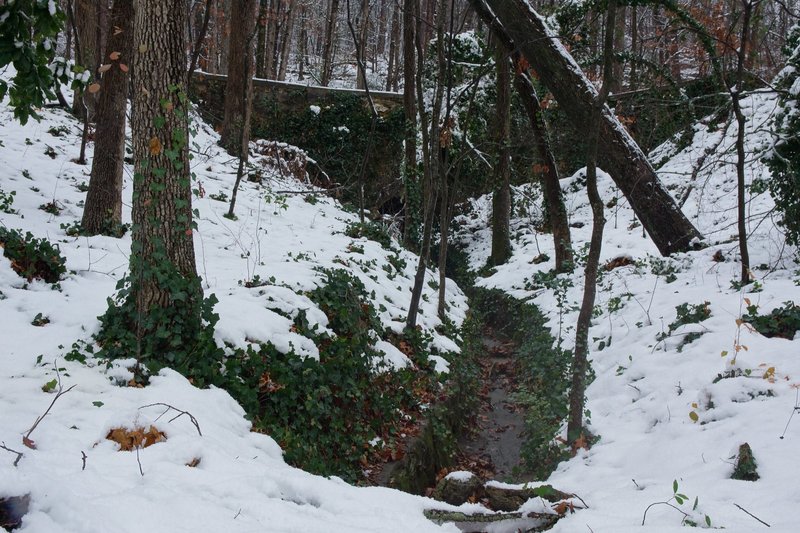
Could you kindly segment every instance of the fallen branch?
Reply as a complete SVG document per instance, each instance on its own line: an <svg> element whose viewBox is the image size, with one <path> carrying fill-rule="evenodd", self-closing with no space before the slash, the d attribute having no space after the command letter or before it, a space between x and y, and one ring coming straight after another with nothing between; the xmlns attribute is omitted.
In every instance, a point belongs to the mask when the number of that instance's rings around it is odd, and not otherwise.
<svg viewBox="0 0 800 533"><path fill-rule="evenodd" d="M1 442L3 443L0 443L0 448L1 448L11 453L13 453L17 455L16 459L14 461L12 466L17 467L19 462L24 455L23 453L9 448L5 446L5 442Z"/></svg>
<svg viewBox="0 0 800 533"><path fill-rule="evenodd" d="M44 413L38 417L31 427L22 438L22 441L25 446L31 449L36 449L35 443L31 440L30 436L40 423L49 413L59 398L73 389L76 385L71 386L65 390L62 385L60 375L56 364L54 362L54 366L56 369L56 373L58 385L58 391L50 404Z"/></svg>
<svg viewBox="0 0 800 533"><path fill-rule="evenodd" d="M150 407L159 406L166 407L165 411L154 420L154 422L159 419L171 410L178 412L179 413L167 422L170 423L182 416L187 415L197 430L199 435L202 437L202 433L199 424L197 420L190 412L179 409L171 405L160 402L150 404L139 407L139 410Z"/></svg>
<svg viewBox="0 0 800 533"><path fill-rule="evenodd" d="M771 525L762 520L751 513L739 505L735 503L733 504L742 511L767 527L771 527Z"/></svg>

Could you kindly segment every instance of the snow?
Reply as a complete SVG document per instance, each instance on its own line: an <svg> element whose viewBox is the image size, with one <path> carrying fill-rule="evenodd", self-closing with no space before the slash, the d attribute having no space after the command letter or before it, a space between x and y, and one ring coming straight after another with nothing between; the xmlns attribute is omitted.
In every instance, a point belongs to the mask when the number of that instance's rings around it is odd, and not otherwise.
<svg viewBox="0 0 800 533"><path fill-rule="evenodd" d="M463 482L467 482L476 476L472 472L466 471L454 471L449 473L445 477L446 479L456 481Z"/></svg>
<svg viewBox="0 0 800 533"><path fill-rule="evenodd" d="M79 221L84 194L76 186L88 180L89 167L74 164L81 128L62 110L42 110L43 120L20 127L6 107L0 108L0 189L15 192L14 213L0 213L0 223L57 242L70 270L58 289L42 282L25 283L0 256L0 443L25 455L14 468L15 455L0 448L0 497L32 494L31 508L19 532L154 531L398 532L459 531L452 525L438 526L424 518L423 509L454 507L389 489L351 486L336 478L324 479L288 466L276 441L252 431L241 407L222 389L197 389L176 372L165 369L145 388L126 387L131 361L83 364L63 360L73 341L90 342L116 283L127 269L130 239L68 237L61 225ZM599 288L590 355L595 378L586 391L591 429L601 440L560 465L546 483L581 497L589 506L559 521L553 532L595 531L668 533L680 531L682 515L666 506L647 507L672 498L674 480L690 500L682 506L701 527L707 514L713 525L735 533L747 533L765 527L734 505L740 505L781 532L796 532L800 425L790 417L798 406L800 339L765 338L738 321L751 301L762 314L799 297L793 256L773 218L770 195L751 195L747 205L750 254L757 283L742 291L730 286L739 274L736 239L735 124L697 124L690 146L680 149L675 139L651 153L666 190L679 200L710 246L701 251L661 258L609 177L601 171L598 182L605 203L617 197L616 207L608 208L602 261L628 256L634 263L603 273ZM281 349L319 357L313 341L291 331L291 320L301 309L323 331L328 318L306 295L320 283L319 267L343 268L359 278L371 294L385 328L402 331L416 262L413 253L398 252L407 265L391 276L383 267L392 253L371 240L347 238L343 230L357 219L323 196L308 204L300 194L278 195L270 190L305 190L309 186L271 176L271 189L245 182L239 195L236 222L223 217L228 205L209 197L230 190L236 166L216 145L214 132L200 124L192 166L205 195L192 199L200 214L195 245L205 290L218 296L216 341L241 346L267 339ZM548 317L548 327L571 349L583 282L582 271L561 278L571 282L561 309L556 295L531 283L535 273L553 268L551 238L534 232L537 204L513 221L514 256L477 283L534 301ZM748 120L747 181L770 176L758 155L770 146L769 121L777 106L774 96L756 93L742 101ZM469 211L458 219L460 240L476 270L486 264L491 234L488 226L491 198L472 200ZM419 323L434 339L436 371L444 371L459 349L455 341L437 333L436 292L425 283ZM563 181L570 221L585 223L571 232L578 251L589 239L592 218L579 173ZM120 451L105 437L112 427L147 428L152 424L168 438L137 453ZM762 479L756 482L731 481L732 460L742 442L751 444ZM669 329L679 304L706 304L711 314L705 321ZM37 449L25 448L20 439L56 397L41 388L54 378L71 391L61 396L31 435ZM450 282L446 291L451 321L460 325L467 311L465 295ZM375 347L393 368L406 368L413 363L392 344L376 336ZM153 404L168 404L195 415L202 435L187 416L178 417ZM126 167L124 220L130 221L131 169ZM64 209L60 216L49 215L37 207L53 200ZM525 511L551 512L538 497L525 504ZM30 324L40 312L51 321L41 328ZM68 131L58 138L47 131L61 125ZM552 258L538 265L530 261L543 253ZM683 342L688 332L702 335L689 344ZM524 186L517 193L534 194L536 189ZM469 503L461 511L480 509Z"/></svg>
<svg viewBox="0 0 800 533"><path fill-rule="evenodd" d="M631 257L635 263L602 273L597 299L598 313L590 331L592 367L596 376L586 391L591 430L601 440L560 465L546 482L557 489L578 494L590 507L560 521L552 531L679 532L683 515L665 505L656 505L648 511L645 528L641 526L644 511L651 503L671 500L673 480L690 500L681 507L704 527L707 514L715 527L745 533L764 527L733 504L738 504L771 525L773 531L797 531L795 513L800 503L796 474L800 469L800 459L796 452L800 427L794 419L780 439L797 404L800 385L799 341L765 337L737 321L746 311L747 299L765 314L786 301L800 300L800 289L795 283L795 250L787 246L771 212L774 206L769 194L748 194L747 217L751 263L758 284L739 291L730 284L740 276L736 230L735 122L728 127L697 124L692 144L680 150L673 141L651 153L651 161L667 160L658 170L664 186L676 199L687 198L683 209L711 245L704 250L662 258L636 221L631 208L606 174L600 172L599 185L604 204L618 197L617 207L608 208L601 264L618 257ZM572 348L583 285L583 271L570 275L564 308L560 310L554 293L531 285L534 272L552 270L554 253L550 235L537 235L532 228L539 211L528 217L517 217L512 223L512 235L517 235L511 260L477 282L481 286L499 288L519 298L530 299L547 315L552 334L562 333L565 348ZM770 146L769 124L777 106L773 94L753 94L742 101L748 120L746 182L770 176L759 156ZM490 196L474 200L468 213L459 218L459 238L476 270L485 264L490 244ZM579 251L591 233L591 210L579 181L582 172L562 182L571 223L584 222L583 228L571 228L574 245ZM752 448L761 477L756 483L729 479L739 445L746 441ZM700 323L681 326L659 341L675 319L677 305L707 303L712 316ZM745 373L739 377L717 379L718 375L737 369ZM697 340L679 347L689 332L703 333ZM530 260L544 252L551 259L535 266ZM690 185L693 169L709 151ZM727 258L717 263L713 257L718 250ZM690 511L696 496L699 509Z"/></svg>
<svg viewBox="0 0 800 533"><path fill-rule="evenodd" d="M52 240L65 257L68 273L56 288L40 281L27 283L12 270L9 259L0 258L0 443L25 455L14 468L15 455L0 448L0 498L31 493L31 508L18 532L153 531L257 531L296 532L457 531L453 526L438 526L422 516L425 508L452 509L450 505L384 488L353 487L338 479L318 477L286 465L279 446L270 436L253 433L243 410L223 389L197 389L178 373L165 368L146 388L126 387L133 361L117 361L107 367L90 358L85 365L63 359L73 342L90 342L116 284L127 268L131 237L69 237L61 226L79 221L85 196L77 187L88 182L90 167L74 164L80 142L80 125L64 111L44 108L42 121L19 126L7 105L0 106L0 187L6 194L16 190L12 213L0 212L0 224ZM195 118L192 170L197 175L193 205L200 213L195 239L198 270L203 279L205 293L218 296L216 341L242 347L252 342L269 341L280 350L291 350L315 359L320 354L312 341L292 331L291 317L304 310L310 323L327 331L327 317L306 295L321 283L319 268L343 268L364 282L384 328L402 330L411 294L417 256L403 250L397 253L407 266L386 271L391 253L372 240L348 238L343 231L358 218L321 194L315 203L306 202L302 194L279 195L271 190L307 190L310 186L268 173L269 186L243 183L237 200L237 222L223 217L229 205L209 197L230 191L237 165L216 145L217 135ZM437 292L426 284L418 322L438 348L437 370L444 371L446 358L458 357L458 344L437 332ZM137 453L122 451L104 437L113 427L147 428L152 424L168 438ZM24 447L22 437L55 397L41 388L55 378L72 391L62 395L31 436L37 449ZM450 281L446 295L450 320L460 325L467 311L465 295ZM396 347L375 333L375 346L394 368L413 364ZM203 436L186 416L162 415L163 407L143 407L157 402L171 405L195 415ZM125 167L123 221L130 222L131 167ZM48 214L37 207L53 200L63 209L59 217ZM39 312L51 321L41 328L30 324ZM61 127L67 131L59 137L49 132Z"/></svg>

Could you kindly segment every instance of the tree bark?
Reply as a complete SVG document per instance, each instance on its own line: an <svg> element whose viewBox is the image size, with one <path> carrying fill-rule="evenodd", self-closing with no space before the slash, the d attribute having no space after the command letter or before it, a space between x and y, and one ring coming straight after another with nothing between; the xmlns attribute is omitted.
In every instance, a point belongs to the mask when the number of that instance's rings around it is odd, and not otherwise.
<svg viewBox="0 0 800 533"><path fill-rule="evenodd" d="M557 272L566 272L572 270L573 254L571 243L571 234L558 173L557 163L551 149L547 131L547 126L541 111L541 105L532 82L527 73L518 67L515 82L517 92L528 116L533 134L533 141L539 156L546 167L542 179L542 184L547 207L548 222L553 235L555 251L555 268Z"/></svg>
<svg viewBox="0 0 800 533"><path fill-rule="evenodd" d="M506 263L512 254L510 238L511 193L510 188L510 152L509 143L511 122L510 117L511 93L509 60L504 46L498 41L495 47L495 60L497 72L497 96L495 116L494 136L497 149L497 156L494 172L494 182L492 202L492 242L490 262L493 266Z"/></svg>
<svg viewBox="0 0 800 533"><path fill-rule="evenodd" d="M586 171L588 195L593 217L593 223L588 256L584 274L584 293L576 327L576 336L572 372L572 381L569 398L569 415L567 429L567 441L572 446L577 446L577 442L584 437L583 416L585 404L585 392L588 366L589 334L597 289L597 279L605 221L604 206L597 187L597 160L603 112L611 88L614 84L614 34L617 0L609 0L606 18L603 54L603 85L592 106L593 116L592 121L588 123L587 162Z"/></svg>
<svg viewBox="0 0 800 533"><path fill-rule="evenodd" d="M403 15L403 74L404 78L403 99L405 124L404 137L405 216L403 238L405 247L411 249L415 244L417 232L416 227L420 221L418 200L419 192L417 170L417 138L416 69L415 43L416 39L415 22L415 0L404 0Z"/></svg>
<svg viewBox="0 0 800 533"><path fill-rule="evenodd" d="M187 61L186 52L188 9L185 0L137 0L134 21L134 73L132 129L134 157L134 178L131 276L133 283L130 298L134 299L139 317L140 339L159 326L146 319L155 308L169 309L174 295L157 276L168 268L184 279L197 280L193 242L190 174L188 154ZM190 284L194 291L183 295L191 304L191 316L183 318L199 327L202 290L199 282Z"/></svg>
<svg viewBox="0 0 800 533"><path fill-rule="evenodd" d="M96 35L97 29L98 12L95 0L74 0L73 9L73 17L76 35L76 64L80 65L93 74L96 68L97 39ZM84 93L83 89L77 88L74 93L72 114L81 119L86 119L87 113L91 116L91 109L94 103L93 96Z"/></svg>
<svg viewBox="0 0 800 533"><path fill-rule="evenodd" d="M760 0L741 0L743 10L740 42L737 53L737 69L733 84L728 85L738 129L736 143L737 159L736 163L737 179L737 191L738 237L741 261L741 275L740 280L742 285L749 284L751 280L749 251L747 242L746 209L745 166L746 161L745 142L746 118L741 107L741 97L743 89L744 75L748 52L750 27L754 8L760 4Z"/></svg>
<svg viewBox="0 0 800 533"><path fill-rule="evenodd" d="M359 16L359 31L358 42L355 43L357 48L356 57L360 59L365 66L367 62L366 57L367 46L367 41L369 26L370 4L369 0L362 0L361 10ZM360 68L357 72L357 88L363 90L367 86L366 73L366 69L362 70Z"/></svg>
<svg viewBox="0 0 800 533"><path fill-rule="evenodd" d="M248 46L250 36L255 30L257 0L232 1L231 20L238 25L235 31L231 31L229 43L229 52L227 78L224 109L224 116L220 138L220 143L231 155L238 156L242 147L241 141L243 127L245 131L245 147L249 141L249 115L251 111L250 106L243 106L243 94L252 90L252 81L254 72L253 61L247 61L247 57L253 54L252 43Z"/></svg>
<svg viewBox="0 0 800 533"><path fill-rule="evenodd" d="M115 232L121 224L122 192L126 115L129 80L129 71L132 57L133 29L131 25L134 17L133 0L115 0L111 16L111 24L106 49L111 54L116 52L120 54L116 60L109 57L108 69L103 73L96 114L95 146L89 186L81 224L83 231L90 235Z"/></svg>
<svg viewBox="0 0 800 533"><path fill-rule="evenodd" d="M600 166L608 172L627 199L660 252L664 255L689 250L703 237L680 210L673 199L661 185L649 161L607 106L602 109L598 149L604 156ZM598 92L547 26L542 18L530 8L525 0L469 0L474 5L489 4L498 19L485 19L487 23L498 27L515 43L542 81L554 95L575 127L581 129L592 120L592 108Z"/></svg>
<svg viewBox="0 0 800 533"><path fill-rule="evenodd" d="M422 246L419 252L419 257L406 324L406 329L415 329L429 256L433 222L435 214L436 194L434 179L439 174L439 160L440 116L444 88L441 82L436 84L429 121L426 110L423 89L424 54L422 38L423 34L422 21L419 10L419 3L415 15L415 42L417 63L416 68L416 92L417 102L420 112L420 124L422 132L423 188L424 221L423 225ZM437 30L443 34L443 20L437 19Z"/></svg>
<svg viewBox="0 0 800 533"><path fill-rule="evenodd" d="M322 67L320 83L323 86L328 86L330 82L332 74L333 44L340 0L331 0L330 9L326 26L323 50Z"/></svg>
<svg viewBox="0 0 800 533"><path fill-rule="evenodd" d="M262 79L266 78L265 60L266 48L266 31L268 16L268 0L260 0L259 5L259 9L257 23L258 24L257 31L255 58L255 77Z"/></svg>

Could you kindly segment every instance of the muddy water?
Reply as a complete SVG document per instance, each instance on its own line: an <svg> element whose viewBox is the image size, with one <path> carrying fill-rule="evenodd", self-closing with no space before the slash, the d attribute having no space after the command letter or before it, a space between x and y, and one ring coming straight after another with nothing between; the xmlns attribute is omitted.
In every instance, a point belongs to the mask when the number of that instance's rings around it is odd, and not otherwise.
<svg viewBox="0 0 800 533"><path fill-rule="evenodd" d="M500 341L489 334L482 339L485 351L481 361L483 369L484 385L482 394L483 398L480 412L477 418L478 424L459 444L463 453L490 461L494 471L494 479L507 482L518 482L525 481L520 464L520 450L523 443L524 418L522 410L515 405L511 398L515 382L515 363L512 345Z"/></svg>

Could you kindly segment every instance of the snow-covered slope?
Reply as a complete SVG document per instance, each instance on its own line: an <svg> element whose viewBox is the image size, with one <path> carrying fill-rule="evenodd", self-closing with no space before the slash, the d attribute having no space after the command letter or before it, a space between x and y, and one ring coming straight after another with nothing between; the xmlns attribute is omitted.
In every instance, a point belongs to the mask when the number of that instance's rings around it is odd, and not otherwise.
<svg viewBox="0 0 800 533"><path fill-rule="evenodd" d="M736 237L735 124L711 131L707 125L698 124L692 145L679 151L671 142L653 153L653 161L666 161L659 174L677 200L686 196L684 209L711 244L701 251L661 259L608 176L600 176L601 196L614 207L607 208L602 263L626 255L632 264L603 272L590 339L594 339L590 356L596 377L587 391L591 430L601 438L597 444L561 465L549 480L556 487L579 494L590 507L560 522L553 531L572 532L679 531L683 514L663 504L652 507L642 528L643 513L650 503L669 501L704 527L707 514L713 527L745 533L766 527L733 504L737 504L771 525L773 531L797 531L798 488L800 423L793 419L784 438L780 438L797 404L800 385L800 339L766 338L739 321L750 301L762 314L800 296L792 270L794 250L787 248L771 215L773 204L768 194L750 197L747 206L750 253L754 277L759 281L742 291L732 287L740 272ZM531 297L549 317L554 334L562 333L566 347L572 347L584 279L580 270L572 276L566 304L560 311L553 291L532 288L533 273L552 269L552 260L532 265L531 260L543 253L553 257L552 238L534 232L530 217L518 217L513 224L514 257L491 276L479 279L479 285L501 288L521 298ZM768 121L776 105L774 97L757 94L745 101L748 118L747 180L769 176L757 153L768 145ZM473 269L482 266L488 256L490 198L475 200L471 213L461 218L461 239L470 254ZM590 239L591 213L578 175L564 181L571 222L584 225L571 231L578 250ZM740 443L751 445L762 479L752 482L729 479ZM706 306L711 316L699 323L679 325L670 330L680 304ZM689 500L681 506L672 498L674 480ZM726 261L714 260L718 251Z"/></svg>
<svg viewBox="0 0 800 533"><path fill-rule="evenodd" d="M435 502L386 489L352 487L339 480L316 477L285 465L279 447L269 436L252 433L241 408L221 389L198 390L177 373L166 370L143 389L115 385L131 376L123 366L64 361L63 356L77 340L90 341L117 282L127 269L131 238L69 237L61 226L80 221L85 193L78 189L87 182L90 167L74 164L80 142L80 126L62 110L43 110L44 120L21 127L4 104L0 109L0 190L16 194L8 212L0 212L0 224L57 242L69 271L57 290L41 281L27 283L13 271L9 259L0 258L0 444L25 454L15 468L15 454L0 448L0 498L31 493L31 508L20 531L42 532L133 531L445 531L424 518L421 511ZM206 293L218 296L216 340L242 347L253 341L270 341L279 349L293 348L314 358L318 353L312 341L293 332L291 317L304 308L311 322L326 326L326 315L304 294L321 280L317 267L344 268L363 281L386 328L402 330L417 258L406 251L390 252L375 242L345 236L347 224L358 220L322 194L307 202L304 195L277 193L308 187L273 175L265 187L243 182L237 204L237 222L223 217L229 204L211 198L230 191L235 175L235 162L217 147L215 133L197 122L192 169L196 173L194 206L200 213L195 241L198 267ZM148 427L152 422L168 439L138 452L121 452L105 438L112 427ZM426 283L420 321L441 354L459 351L454 341L435 332L437 293ZM64 389L75 387L61 397L31 435L36 450L23 446L22 437L53 400L55 391L45 392L42 386L60 377ZM466 298L453 283L447 293L451 321L459 325L466 312ZM172 420L175 412L161 416L163 407L139 407L161 402L194 414L200 430L185 416ZM377 343L396 367L411 363L402 353L387 342ZM131 168L126 167L124 221L130 221ZM51 201L62 211L57 217L38 208ZM41 327L31 324L38 314L50 321ZM246 288L257 276L267 285Z"/></svg>

